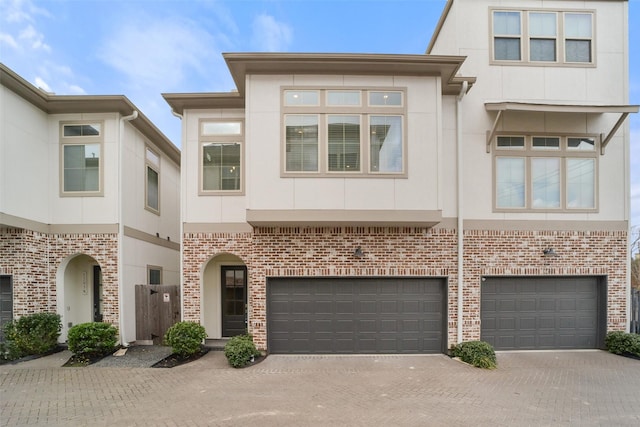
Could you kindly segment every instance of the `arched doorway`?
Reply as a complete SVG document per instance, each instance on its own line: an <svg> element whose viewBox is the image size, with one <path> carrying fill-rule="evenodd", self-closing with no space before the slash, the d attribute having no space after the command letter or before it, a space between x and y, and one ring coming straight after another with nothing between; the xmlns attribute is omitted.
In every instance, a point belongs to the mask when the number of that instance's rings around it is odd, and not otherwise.
<svg viewBox="0 0 640 427"><path fill-rule="evenodd" d="M69 328L76 324L102 321L103 315L103 292L101 267L95 259L87 255L81 254L70 257L62 263L58 270L56 286L57 294L57 304L58 312L62 317L62 329L60 338L62 342L66 341Z"/></svg>
<svg viewBox="0 0 640 427"><path fill-rule="evenodd" d="M214 257L204 267L202 278L202 322L207 332L207 338L216 339L240 335L246 332L248 287L247 274L247 269L243 261L237 256L230 254L222 254Z"/></svg>

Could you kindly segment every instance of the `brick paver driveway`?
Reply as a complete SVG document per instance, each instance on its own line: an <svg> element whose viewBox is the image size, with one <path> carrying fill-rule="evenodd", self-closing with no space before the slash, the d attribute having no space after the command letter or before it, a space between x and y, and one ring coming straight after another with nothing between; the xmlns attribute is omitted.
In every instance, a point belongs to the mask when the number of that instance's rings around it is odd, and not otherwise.
<svg viewBox="0 0 640 427"><path fill-rule="evenodd" d="M221 352L211 352L197 362L171 369L137 368L60 368L57 361L35 361L0 367L0 425L95 426L303 426L320 425L343 426L460 426L465 425L640 426L640 362L599 351L502 353L498 355L499 369L491 371L477 369L443 356L272 356L250 368L236 370L229 367Z"/></svg>

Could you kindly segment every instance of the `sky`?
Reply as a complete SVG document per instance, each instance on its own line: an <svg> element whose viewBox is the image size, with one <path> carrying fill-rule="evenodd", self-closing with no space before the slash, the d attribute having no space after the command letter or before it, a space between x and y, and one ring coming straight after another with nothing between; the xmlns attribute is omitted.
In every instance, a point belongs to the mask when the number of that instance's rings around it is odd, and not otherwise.
<svg viewBox="0 0 640 427"><path fill-rule="evenodd" d="M323 52L424 54L446 1L439 0L0 0L0 61L34 85L59 95L126 95L175 145L180 146L180 120L173 115L160 93L223 92L234 90L235 86L221 54L225 52ZM640 0L629 0L630 54L630 104L640 104ZM631 114L629 120L631 131L631 224L640 227L640 114Z"/></svg>

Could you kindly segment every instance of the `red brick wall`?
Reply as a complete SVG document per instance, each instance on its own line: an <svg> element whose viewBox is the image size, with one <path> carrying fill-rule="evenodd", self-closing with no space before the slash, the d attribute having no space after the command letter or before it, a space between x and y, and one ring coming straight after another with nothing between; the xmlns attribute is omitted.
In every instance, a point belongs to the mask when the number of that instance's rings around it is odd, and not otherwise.
<svg viewBox="0 0 640 427"><path fill-rule="evenodd" d="M225 253L233 254L241 258L247 266L249 274L249 328L260 348L266 349L266 278L271 277L298 276L419 276L446 277L448 281L448 344L454 344L457 339L457 238L455 230L390 227L319 227L281 228L256 228L254 233L188 233L184 235L183 255L184 271L184 319L199 322L201 318L201 277L205 267L214 256ZM465 234L465 250L463 340L480 339L480 285L482 276L505 276L540 275L544 276L589 275L608 276L608 330L623 330L626 322L625 290L626 286L626 232L578 232L495 231L467 230ZM559 255L554 258L544 258L541 250L552 246ZM360 259L354 257L353 252L359 245L367 256Z"/></svg>
<svg viewBox="0 0 640 427"><path fill-rule="evenodd" d="M57 312L56 277L62 262L75 255L84 254L94 258L102 269L103 281L103 307L104 321L117 326L119 317L118 304L118 291L117 234L57 234L49 235L29 230L19 229L1 229L0 234L0 274L12 275L13 289L14 318L37 312Z"/></svg>

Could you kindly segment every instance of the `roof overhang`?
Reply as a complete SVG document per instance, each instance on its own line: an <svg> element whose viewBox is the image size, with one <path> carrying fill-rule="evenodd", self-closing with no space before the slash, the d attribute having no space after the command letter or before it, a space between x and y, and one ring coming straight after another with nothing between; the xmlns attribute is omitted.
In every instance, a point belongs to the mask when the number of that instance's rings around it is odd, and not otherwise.
<svg viewBox="0 0 640 427"><path fill-rule="evenodd" d="M476 79L472 77L460 77L456 75L466 56L383 54L306 53L225 53L223 56L229 68L240 95L245 93L246 76L250 74L305 74L328 75L342 74L359 75L432 76L442 76L442 93L448 95L458 95L465 80L471 88Z"/></svg>
<svg viewBox="0 0 640 427"><path fill-rule="evenodd" d="M177 114L182 115L186 109L202 109L219 108L232 109L236 108L240 109L244 109L245 105L245 98L237 92L230 92L226 93L163 93L162 95L165 100L170 106L173 112Z"/></svg>
<svg viewBox="0 0 640 427"><path fill-rule="evenodd" d="M553 113L576 114L604 114L608 113L617 114L621 115L611 129L606 133L601 133L601 142L600 146L601 154L603 154L606 146L630 113L638 113L640 106L636 105L613 105L591 104L571 104L549 103L538 103L507 101L487 101L485 104L485 111L496 111L497 113L491 130L487 132L487 153L489 153L492 140L495 136L496 130L504 112L512 111L519 112L534 112Z"/></svg>
<svg viewBox="0 0 640 427"><path fill-rule="evenodd" d="M117 113L123 116L131 115L134 111L138 111L138 118L131 120L131 124L147 138L155 144L176 163L180 166L180 150L124 95L56 95L45 92L32 85L6 66L0 63L0 83L16 94L48 114L91 113Z"/></svg>
<svg viewBox="0 0 640 427"><path fill-rule="evenodd" d="M442 221L442 212L438 210L263 210L247 209L246 214L246 221L254 227L291 226L365 226L388 227L406 227L429 228L434 226Z"/></svg>

